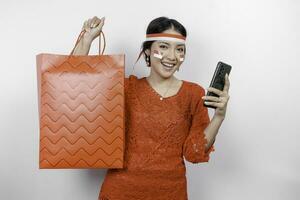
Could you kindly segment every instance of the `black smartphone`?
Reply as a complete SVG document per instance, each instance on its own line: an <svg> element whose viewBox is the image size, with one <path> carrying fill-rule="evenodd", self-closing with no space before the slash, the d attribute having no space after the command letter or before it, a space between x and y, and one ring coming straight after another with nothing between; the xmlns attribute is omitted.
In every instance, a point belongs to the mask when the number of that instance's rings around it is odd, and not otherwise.
<svg viewBox="0 0 300 200"><path fill-rule="evenodd" d="M209 87L212 87L218 89L222 91L224 87L225 83L225 78L226 72L229 76L232 67L229 65L223 62L219 61L217 65L212 79ZM207 92L206 96L213 96L218 97L220 96L212 92L208 91ZM206 105L204 102L203 105L207 107L216 109L216 107L212 105ZM209 102L209 100L204 100L205 103L205 101Z"/></svg>

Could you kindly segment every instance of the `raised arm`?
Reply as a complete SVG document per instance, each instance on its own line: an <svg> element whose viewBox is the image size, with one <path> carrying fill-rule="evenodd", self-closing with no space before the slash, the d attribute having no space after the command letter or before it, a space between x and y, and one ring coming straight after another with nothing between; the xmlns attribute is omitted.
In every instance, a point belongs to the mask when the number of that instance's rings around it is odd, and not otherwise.
<svg viewBox="0 0 300 200"><path fill-rule="evenodd" d="M82 38L78 43L74 50L73 55L88 55L91 45L94 39L98 37L101 31L104 24L105 18L106 17L104 17L100 19L98 17L94 16L94 17L89 19L85 21L83 25L82 30L86 30L86 31L82 37Z"/></svg>

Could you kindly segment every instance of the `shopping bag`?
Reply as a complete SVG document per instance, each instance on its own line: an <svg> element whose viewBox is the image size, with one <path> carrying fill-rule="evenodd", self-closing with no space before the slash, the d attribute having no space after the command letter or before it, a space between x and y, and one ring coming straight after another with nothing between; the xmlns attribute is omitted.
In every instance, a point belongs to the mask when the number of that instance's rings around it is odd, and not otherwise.
<svg viewBox="0 0 300 200"><path fill-rule="evenodd" d="M124 153L125 145L125 120L124 78L125 54L111 55L103 55L105 47L105 38L102 30L99 36L99 55L73 55L74 50L86 30L83 30L78 37L75 45L72 51L69 55L64 55L44 53L36 55L38 91L39 131L39 169L78 168L123 168ZM104 47L101 54L101 34L103 34L104 42Z"/></svg>

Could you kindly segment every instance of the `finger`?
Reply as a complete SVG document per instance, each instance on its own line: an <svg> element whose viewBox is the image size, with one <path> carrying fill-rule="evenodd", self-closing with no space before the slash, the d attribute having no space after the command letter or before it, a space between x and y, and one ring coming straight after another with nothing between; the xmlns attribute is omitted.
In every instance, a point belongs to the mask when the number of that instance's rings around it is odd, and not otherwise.
<svg viewBox="0 0 300 200"><path fill-rule="evenodd" d="M99 24L95 27L100 30L101 30L104 24L105 18L104 16L102 19L101 17L101 21L99 18Z"/></svg>
<svg viewBox="0 0 300 200"><path fill-rule="evenodd" d="M87 21L88 20L84 21L84 23L82 27L82 31L83 30L87 31L88 26L87 25Z"/></svg>
<svg viewBox="0 0 300 200"><path fill-rule="evenodd" d="M100 24L103 26L104 25L105 17L102 17L100 20L98 17L97 22L98 26Z"/></svg>
<svg viewBox="0 0 300 200"><path fill-rule="evenodd" d="M87 24L89 28L91 27L91 23L92 19L88 19Z"/></svg>
<svg viewBox="0 0 300 200"><path fill-rule="evenodd" d="M223 103L219 103L206 101L204 102L206 105L210 105L220 108L221 108L225 105Z"/></svg>
<svg viewBox="0 0 300 200"><path fill-rule="evenodd" d="M96 25L97 17L95 15L91 20L91 28L94 28Z"/></svg>
<svg viewBox="0 0 300 200"><path fill-rule="evenodd" d="M223 90L223 91L228 92L229 90L230 85L229 78L228 74L226 72L225 79L225 84Z"/></svg>
<svg viewBox="0 0 300 200"><path fill-rule="evenodd" d="M94 28L98 26L101 22L101 18L100 20L99 18L95 16L93 19L92 26Z"/></svg>
<svg viewBox="0 0 300 200"><path fill-rule="evenodd" d="M102 28L103 24L102 21L104 21L100 19L96 17L95 17L93 22L92 23L92 28L99 28L97 29ZM99 26L100 24L100 28Z"/></svg>
<svg viewBox="0 0 300 200"><path fill-rule="evenodd" d="M96 20L95 18L92 24L92 28L94 28L99 25L100 21L97 17Z"/></svg>
<svg viewBox="0 0 300 200"><path fill-rule="evenodd" d="M86 22L85 20L82 26L82 29L86 28L85 27Z"/></svg>
<svg viewBox="0 0 300 200"><path fill-rule="evenodd" d="M207 96L203 96L202 99L216 102L221 102L222 100L222 98L221 97Z"/></svg>
<svg viewBox="0 0 300 200"><path fill-rule="evenodd" d="M87 19L84 23L84 29L88 32L90 29L88 24L88 20Z"/></svg>
<svg viewBox="0 0 300 200"><path fill-rule="evenodd" d="M218 89L212 87L208 87L210 88L206 88L208 89L206 90L214 93L218 95L218 96L222 96L222 91Z"/></svg>

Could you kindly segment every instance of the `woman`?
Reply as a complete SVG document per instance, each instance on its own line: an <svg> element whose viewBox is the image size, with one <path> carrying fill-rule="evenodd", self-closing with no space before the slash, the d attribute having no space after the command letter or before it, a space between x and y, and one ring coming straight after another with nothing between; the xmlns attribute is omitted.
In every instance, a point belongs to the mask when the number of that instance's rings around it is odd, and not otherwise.
<svg viewBox="0 0 300 200"><path fill-rule="evenodd" d="M187 191L186 170L183 157L188 161L193 163L208 162L210 152L214 151L214 142L219 128L225 117L226 109L229 98L228 92L229 88L229 80L227 74L223 91L212 88L207 88L221 97L211 97L205 96L205 89L196 83L177 79L174 74L182 64L186 51L185 43L186 29L176 20L163 17L159 17L151 21L147 29L146 40L143 44L142 49L147 66L151 68L149 76L140 78L132 75L125 79L126 138L124 165L124 169L109 169L100 190L98 200L126 200L145 199L180 200L188 199ZM87 31L74 50L74 55L87 55L93 40L99 35L104 24L104 18L100 19L95 17L84 22L83 28ZM213 117L210 122L207 107L203 106L204 99L211 100L209 104L217 107Z"/></svg>

